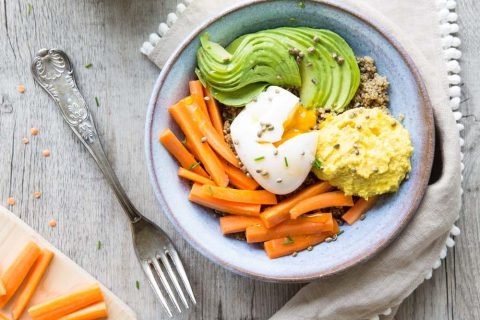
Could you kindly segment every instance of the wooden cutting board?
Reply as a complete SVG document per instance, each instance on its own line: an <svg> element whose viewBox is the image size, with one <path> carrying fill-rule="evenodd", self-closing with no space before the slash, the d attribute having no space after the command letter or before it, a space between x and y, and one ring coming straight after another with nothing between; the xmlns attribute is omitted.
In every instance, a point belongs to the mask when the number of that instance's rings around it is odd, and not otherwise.
<svg viewBox="0 0 480 320"><path fill-rule="evenodd" d="M33 240L42 248L47 248L55 253L54 257L29 304L31 306L57 296L67 293L98 281L58 250L26 224L5 208L0 205L0 273L4 272L29 240ZM102 290L104 294L109 313L109 319L116 320L124 320L137 319L135 313L122 301L106 288L102 284ZM0 310L1 313L10 316L10 308L15 297L13 297L10 303L4 308ZM26 311L20 320L25 320L30 319Z"/></svg>

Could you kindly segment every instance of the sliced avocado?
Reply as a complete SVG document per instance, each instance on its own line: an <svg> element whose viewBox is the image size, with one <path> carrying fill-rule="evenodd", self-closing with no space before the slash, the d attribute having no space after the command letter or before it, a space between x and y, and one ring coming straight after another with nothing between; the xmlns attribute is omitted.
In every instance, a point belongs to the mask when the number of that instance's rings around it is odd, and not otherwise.
<svg viewBox="0 0 480 320"><path fill-rule="evenodd" d="M212 95L224 104L235 106L242 106L249 102L268 85L275 85L299 90L301 101L305 106L341 112L354 96L360 81L360 72L353 52L345 40L335 33L328 30L308 28L304 27L296 28L284 27L247 34L236 39L225 49L216 43L210 41L207 34L201 36L201 47L197 53L198 67L196 71L201 81L212 89Z"/></svg>

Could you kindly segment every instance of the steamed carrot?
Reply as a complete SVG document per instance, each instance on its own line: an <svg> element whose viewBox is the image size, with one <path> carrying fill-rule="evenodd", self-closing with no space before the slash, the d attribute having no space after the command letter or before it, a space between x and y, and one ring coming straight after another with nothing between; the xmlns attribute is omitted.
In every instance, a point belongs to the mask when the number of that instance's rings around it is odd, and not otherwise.
<svg viewBox="0 0 480 320"><path fill-rule="evenodd" d="M320 234L293 236L270 240L264 243L264 248L269 258L273 259L292 254L292 253L304 250L309 247L315 245L324 241L329 235L326 233L322 233Z"/></svg>
<svg viewBox="0 0 480 320"><path fill-rule="evenodd" d="M201 185L195 183L192 187L189 197L189 200L200 205L214 209L219 211L236 215L253 216L259 216L261 205L257 204L250 204L234 202L219 199L212 197L209 193L204 191Z"/></svg>
<svg viewBox="0 0 480 320"><path fill-rule="evenodd" d="M184 100L169 108L169 112L181 128L195 153L196 154L215 183L220 186L227 186L229 182L228 177L225 172L222 164L208 143L203 143L202 138L203 136L186 109Z"/></svg>
<svg viewBox="0 0 480 320"><path fill-rule="evenodd" d="M2 280L5 286L6 294L0 297L0 309L8 303L8 302L16 292L24 280L30 270L39 256L41 252L40 248L31 240L23 249L12 264L9 267L2 276Z"/></svg>
<svg viewBox="0 0 480 320"><path fill-rule="evenodd" d="M6 289L2 279L1 278L0 276L0 297L6 295Z"/></svg>
<svg viewBox="0 0 480 320"><path fill-rule="evenodd" d="M221 160L225 171L229 179L230 184L239 189L246 190L255 190L260 186L253 178L249 177L240 169L232 166L222 159Z"/></svg>
<svg viewBox="0 0 480 320"><path fill-rule="evenodd" d="M29 308L28 313L33 320L47 320L58 319L71 313L82 309L93 304L104 301L104 297L98 284L94 284L68 294L60 296L51 300Z"/></svg>
<svg viewBox="0 0 480 320"><path fill-rule="evenodd" d="M260 219L255 217L239 216L232 215L228 216L220 217L220 226L223 234L227 234L245 231L248 227L256 225L261 225L262 223Z"/></svg>
<svg viewBox="0 0 480 320"><path fill-rule="evenodd" d="M191 118L192 118L201 132L203 137L208 143L222 158L226 160L231 164L238 167L238 161L234 153L225 141L223 135L218 134L216 130L208 119L208 114L206 115L202 112L199 106L198 98L193 97L193 102L190 104L184 104L189 113Z"/></svg>
<svg viewBox="0 0 480 320"><path fill-rule="evenodd" d="M228 188L213 186L209 186L205 185L202 187L204 192L215 198L230 201L243 203L258 204L276 204L277 202L276 195L268 191L264 190L243 190Z"/></svg>
<svg viewBox="0 0 480 320"><path fill-rule="evenodd" d="M189 170L187 170L179 166L178 175L179 176L188 180L202 184L214 185L215 183L211 180L204 177Z"/></svg>
<svg viewBox="0 0 480 320"><path fill-rule="evenodd" d="M377 199L377 197L370 197L368 200L361 198L343 215L342 214L342 219L348 223L350 225L354 224L361 216L373 206Z"/></svg>
<svg viewBox="0 0 480 320"><path fill-rule="evenodd" d="M44 249L35 263L30 273L26 279L25 284L17 298L13 307L12 312L13 319L16 320L20 318L22 314L34 293L52 259L54 255L50 250Z"/></svg>
<svg viewBox="0 0 480 320"><path fill-rule="evenodd" d="M207 107L211 122L214 127L218 133L219 133L222 137L224 133L223 130L223 122L218 104L217 103L213 96L211 95L210 90L207 86L204 91L205 91L205 97L208 97L207 103Z"/></svg>
<svg viewBox="0 0 480 320"><path fill-rule="evenodd" d="M351 196L346 196L343 192L339 191L334 191L321 194L308 198L297 204L290 210L290 218L295 219L301 215L310 211L331 207L348 206L353 206L353 200Z"/></svg>
<svg viewBox="0 0 480 320"><path fill-rule="evenodd" d="M312 217L303 217L293 220L288 220L274 227L269 229L262 225L247 226L246 233L247 242L251 243L258 242L262 242L289 236L306 235L324 233L333 231L333 218L331 213L321 213Z"/></svg>
<svg viewBox="0 0 480 320"><path fill-rule="evenodd" d="M67 315L58 319L59 320L93 320L108 317L108 313L106 304L105 302L101 302L85 308Z"/></svg>
<svg viewBox="0 0 480 320"><path fill-rule="evenodd" d="M170 129L165 129L160 136L160 141L165 148L174 156L183 168L191 170L196 173L205 177L208 177L208 175L203 168L199 165L194 157L177 138Z"/></svg>
<svg viewBox="0 0 480 320"><path fill-rule="evenodd" d="M289 211L298 203L303 200L308 198L328 191L332 189L331 185L326 182L322 182L308 187L302 191L282 201L278 204L274 206L269 207L262 212L260 216L264 225L268 228L274 227L276 225L290 218L290 215Z"/></svg>
<svg viewBox="0 0 480 320"><path fill-rule="evenodd" d="M211 122L208 116L208 112L206 104L204 98L203 87L200 81L198 80L192 80L194 81L189 81L189 85L190 95L195 98L198 98L198 104L202 112L206 115L207 121Z"/></svg>

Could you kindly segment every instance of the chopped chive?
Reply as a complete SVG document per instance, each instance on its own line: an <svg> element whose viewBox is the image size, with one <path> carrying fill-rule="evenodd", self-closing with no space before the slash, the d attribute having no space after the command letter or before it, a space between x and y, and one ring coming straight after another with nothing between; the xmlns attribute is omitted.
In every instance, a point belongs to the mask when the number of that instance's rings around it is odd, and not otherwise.
<svg viewBox="0 0 480 320"><path fill-rule="evenodd" d="M316 169L320 169L322 165L322 163L319 159L315 159L314 163L313 164L313 165Z"/></svg>
<svg viewBox="0 0 480 320"><path fill-rule="evenodd" d="M136 282L136 287L138 291L140 288L140 284L138 280Z"/></svg>
<svg viewBox="0 0 480 320"><path fill-rule="evenodd" d="M264 156L260 156L260 157L255 158L254 161L260 161L265 159L265 157Z"/></svg>
<svg viewBox="0 0 480 320"><path fill-rule="evenodd" d="M306 8L305 7L305 3L302 1L301 0L298 4L298 6L302 9Z"/></svg>
<svg viewBox="0 0 480 320"><path fill-rule="evenodd" d="M187 141L187 138L186 137L181 141L183 145L186 145Z"/></svg>
<svg viewBox="0 0 480 320"><path fill-rule="evenodd" d="M337 236L339 236L344 233L344 230L340 230L337 234Z"/></svg>
<svg viewBox="0 0 480 320"><path fill-rule="evenodd" d="M28 2L27 5L27 15L30 16L31 14L31 12L32 6L30 2Z"/></svg>
<svg viewBox="0 0 480 320"><path fill-rule="evenodd" d="M288 235L286 238L286 240L282 243L285 244L293 244L294 242L293 238L292 237Z"/></svg>
<svg viewBox="0 0 480 320"><path fill-rule="evenodd" d="M191 170L195 169L195 168L202 163L199 162L197 162L195 163L191 165L190 165L188 169Z"/></svg>
<svg viewBox="0 0 480 320"><path fill-rule="evenodd" d="M287 157L284 157L285 166L288 167L289 166Z"/></svg>
<svg viewBox="0 0 480 320"><path fill-rule="evenodd" d="M289 18L288 20L293 23L296 23L297 21L297 19L292 17L293 18Z"/></svg>
<svg viewBox="0 0 480 320"><path fill-rule="evenodd" d="M97 107L100 107L100 105L98 97L95 97L95 100Z"/></svg>
<svg viewBox="0 0 480 320"><path fill-rule="evenodd" d="M83 66L87 69L91 68L93 65L92 63L87 63L89 64L86 64Z"/></svg>
<svg viewBox="0 0 480 320"><path fill-rule="evenodd" d="M97 246L97 250L100 250L102 247L102 243L99 239Z"/></svg>
<svg viewBox="0 0 480 320"><path fill-rule="evenodd" d="M209 185L208 186L208 190L211 196L212 195L213 197L214 192L212 187Z"/></svg>

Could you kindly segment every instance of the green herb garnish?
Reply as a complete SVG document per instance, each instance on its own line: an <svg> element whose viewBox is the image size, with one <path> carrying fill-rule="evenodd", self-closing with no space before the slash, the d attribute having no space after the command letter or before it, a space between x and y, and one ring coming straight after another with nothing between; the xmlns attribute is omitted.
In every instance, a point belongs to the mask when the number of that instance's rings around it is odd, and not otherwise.
<svg viewBox="0 0 480 320"><path fill-rule="evenodd" d="M315 159L314 164L313 162L313 166L317 169L320 169L322 167L322 163L319 159Z"/></svg>
<svg viewBox="0 0 480 320"><path fill-rule="evenodd" d="M95 100L97 107L100 107L100 105L98 97L95 97Z"/></svg>
<svg viewBox="0 0 480 320"><path fill-rule="evenodd" d="M305 7L305 3L302 1L301 0L298 4L298 6L302 9L306 8Z"/></svg>
<svg viewBox="0 0 480 320"><path fill-rule="evenodd" d="M287 157L284 157L284 162L286 167L288 167L289 166Z"/></svg>
<svg viewBox="0 0 480 320"><path fill-rule="evenodd" d="M31 14L31 12L32 6L30 2L28 2L27 5L27 15L30 16Z"/></svg>
<svg viewBox="0 0 480 320"><path fill-rule="evenodd" d="M293 18L289 18L288 20L293 23L297 23L298 22L297 19L292 17Z"/></svg>
<svg viewBox="0 0 480 320"><path fill-rule="evenodd" d="M185 145L186 145L187 141L187 140L186 136L182 141L182 144Z"/></svg>
<svg viewBox="0 0 480 320"><path fill-rule="evenodd" d="M102 243L99 239L97 246L97 250L100 250L102 247Z"/></svg>
<svg viewBox="0 0 480 320"><path fill-rule="evenodd" d="M212 195L213 197L214 192L212 187L209 185L208 186L208 190L211 196Z"/></svg>
<svg viewBox="0 0 480 320"><path fill-rule="evenodd" d="M287 236L285 242L284 240L283 244L293 244L294 242L293 238L291 236Z"/></svg>
<svg viewBox="0 0 480 320"><path fill-rule="evenodd" d="M93 65L92 63L87 63L89 64L86 64L83 66L87 69L91 68Z"/></svg>
<svg viewBox="0 0 480 320"><path fill-rule="evenodd" d="M255 158L254 161L260 161L265 159L265 157L264 156L260 156L260 157Z"/></svg>
<svg viewBox="0 0 480 320"><path fill-rule="evenodd" d="M340 230L337 234L337 236L339 236L344 233L344 230Z"/></svg>
<svg viewBox="0 0 480 320"><path fill-rule="evenodd" d="M136 287L138 291L140 288L140 284L138 280L136 282Z"/></svg>
<svg viewBox="0 0 480 320"><path fill-rule="evenodd" d="M195 168L202 163L199 162L197 162L195 163L191 165L190 165L188 169L191 170L195 169Z"/></svg>

